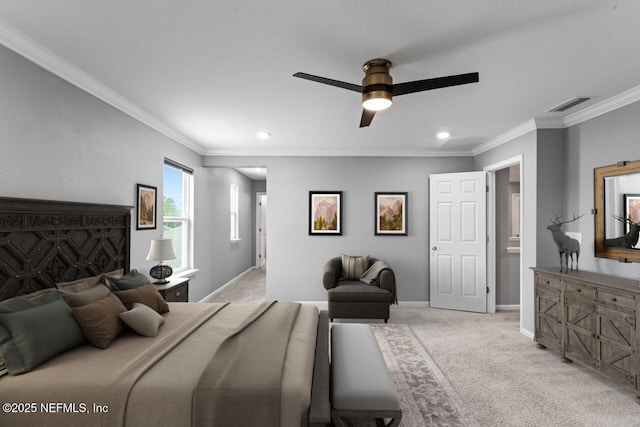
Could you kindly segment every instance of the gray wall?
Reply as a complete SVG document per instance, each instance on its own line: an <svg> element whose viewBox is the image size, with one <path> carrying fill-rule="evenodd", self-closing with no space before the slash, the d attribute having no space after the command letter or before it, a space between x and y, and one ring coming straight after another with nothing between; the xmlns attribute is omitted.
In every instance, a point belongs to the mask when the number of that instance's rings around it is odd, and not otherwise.
<svg viewBox="0 0 640 427"><path fill-rule="evenodd" d="M404 301L429 301L428 230L428 179L430 174L472 170L473 160L467 157L445 158L393 158L345 157L276 157L260 158L206 157L204 163L211 166L251 164L266 164L268 171L268 249L267 290L269 298L285 300L326 301L326 292L322 285L321 274L324 263L330 258L342 254L369 255L384 259L394 267L397 276L399 300ZM343 191L343 236L308 236L308 199L310 190ZM374 195L375 191L408 191L408 236L374 236Z"/></svg>
<svg viewBox="0 0 640 427"><path fill-rule="evenodd" d="M158 187L159 200L161 201L164 156L194 168L195 202L195 264L200 270L191 283L192 300L211 293L226 277L218 278L219 271L228 268L225 257L211 259L209 248L212 235L217 232L213 224L213 213L219 210L218 203L208 188L216 173L202 167L202 157L81 90L71 85L0 45L0 127L2 134L0 141L0 196L117 204L135 206L136 182ZM145 260L151 239L159 237L162 230L136 230L132 223L131 244L131 266L145 272L156 263ZM249 256L242 267L235 266L241 271L249 267L252 261ZM228 213L228 201L223 207Z"/></svg>
<svg viewBox="0 0 640 427"><path fill-rule="evenodd" d="M565 176L566 198L564 210L568 216L573 212L586 214L574 231L583 232L583 244L581 248L580 269L636 279L640 276L640 263L624 264L611 259L595 258L594 237L594 219L590 213L594 205L594 168L615 164L621 160L635 161L640 159L639 143L640 139L640 101L567 129L566 142L566 163Z"/></svg>

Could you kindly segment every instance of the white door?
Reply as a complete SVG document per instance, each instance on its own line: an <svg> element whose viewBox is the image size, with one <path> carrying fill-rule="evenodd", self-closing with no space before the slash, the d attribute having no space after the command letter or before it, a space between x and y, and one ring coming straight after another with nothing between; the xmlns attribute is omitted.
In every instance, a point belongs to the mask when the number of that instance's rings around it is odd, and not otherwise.
<svg viewBox="0 0 640 427"><path fill-rule="evenodd" d="M430 306L433 307L486 313L487 309L486 280L486 249L487 243L486 220L486 172L466 172L464 173L440 174L430 176Z"/></svg>

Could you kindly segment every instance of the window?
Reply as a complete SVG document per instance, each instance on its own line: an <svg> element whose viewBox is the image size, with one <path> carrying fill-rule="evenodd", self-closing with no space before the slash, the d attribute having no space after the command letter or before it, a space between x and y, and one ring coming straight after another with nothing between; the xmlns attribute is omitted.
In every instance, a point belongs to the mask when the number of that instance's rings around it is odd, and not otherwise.
<svg viewBox="0 0 640 427"><path fill-rule="evenodd" d="M230 240L235 241L240 240L239 233L239 223L238 200L238 186L231 184L230 187Z"/></svg>
<svg viewBox="0 0 640 427"><path fill-rule="evenodd" d="M163 218L163 237L172 239L173 247L176 259L165 262L172 267L175 273L191 269L192 251L193 219L192 208L193 204L192 193L193 171L189 168L165 158L164 171Z"/></svg>

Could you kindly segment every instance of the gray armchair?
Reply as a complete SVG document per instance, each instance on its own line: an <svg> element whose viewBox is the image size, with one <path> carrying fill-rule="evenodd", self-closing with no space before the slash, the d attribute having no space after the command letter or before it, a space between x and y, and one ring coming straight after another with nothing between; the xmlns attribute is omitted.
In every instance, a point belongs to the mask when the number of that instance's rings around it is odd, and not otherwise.
<svg viewBox="0 0 640 427"><path fill-rule="evenodd" d="M387 323L389 316L389 307L393 302L397 304L395 275L393 271L388 265L384 265L379 271L374 271L375 275L369 284L359 280L350 280L342 279L342 257L333 257L324 265L323 274L323 284L328 292L328 303L329 317L331 321L336 318L383 319ZM369 262L369 268L378 260L370 257Z"/></svg>

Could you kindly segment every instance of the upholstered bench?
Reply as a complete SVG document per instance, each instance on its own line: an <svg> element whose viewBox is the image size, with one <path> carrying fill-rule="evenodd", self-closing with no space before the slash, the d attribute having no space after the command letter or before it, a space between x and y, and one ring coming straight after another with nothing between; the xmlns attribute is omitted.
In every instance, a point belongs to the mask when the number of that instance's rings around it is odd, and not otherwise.
<svg viewBox="0 0 640 427"><path fill-rule="evenodd" d="M342 418L347 417L363 417L376 419L376 424L389 427L399 425L402 415L399 398L374 335L369 326L364 324L334 324L331 329L331 414L334 424L339 427L347 427ZM391 419L388 424L384 424L384 419Z"/></svg>

